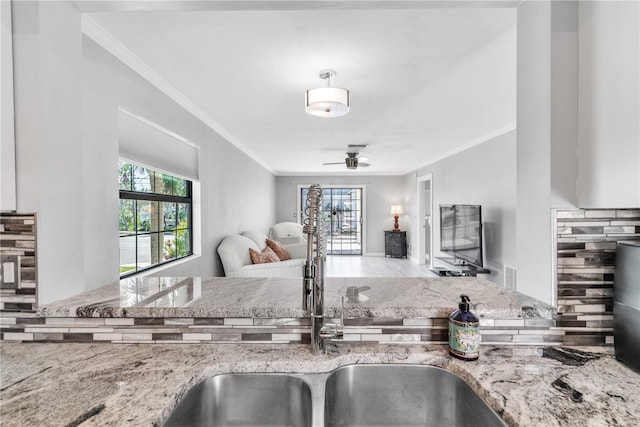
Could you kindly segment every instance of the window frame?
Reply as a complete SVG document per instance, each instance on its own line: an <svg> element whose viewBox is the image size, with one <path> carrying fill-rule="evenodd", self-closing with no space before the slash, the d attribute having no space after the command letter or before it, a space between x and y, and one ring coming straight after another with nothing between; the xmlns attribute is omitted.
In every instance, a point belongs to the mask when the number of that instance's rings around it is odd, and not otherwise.
<svg viewBox="0 0 640 427"><path fill-rule="evenodd" d="M133 231L123 235L123 231L119 229L119 247L122 238L135 237L135 245L134 249L135 257L135 268L119 274L120 279L126 278L158 267L167 265L194 255L193 240L193 181L189 179L136 163L120 157L119 163L131 164L132 175L135 167L140 167L152 172L179 179L186 182L186 195L182 196L171 194L165 194L154 192L128 190L124 189L119 189L119 203L123 200L134 200ZM138 269L138 236L158 234L164 236L165 230L160 228L156 231L139 231L138 226L137 202L145 202L172 203L176 205L176 222L173 230L174 232L185 230L188 234L188 250L186 254L144 267ZM178 229L177 216L177 208L179 204L187 205L188 227ZM118 209L119 215L121 211L120 205ZM133 183L133 176L131 176L131 183ZM122 267L121 260L118 266Z"/></svg>

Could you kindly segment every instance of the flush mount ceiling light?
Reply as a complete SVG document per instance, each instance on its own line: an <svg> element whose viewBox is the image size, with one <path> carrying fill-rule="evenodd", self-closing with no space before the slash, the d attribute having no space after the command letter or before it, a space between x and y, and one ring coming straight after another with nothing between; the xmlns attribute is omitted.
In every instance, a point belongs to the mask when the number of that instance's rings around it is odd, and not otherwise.
<svg viewBox="0 0 640 427"><path fill-rule="evenodd" d="M319 77L326 81L327 85L323 88L312 89L306 91L306 112L313 115L321 117L339 117L348 113L350 109L349 91L345 89L330 87L330 79L336 76L335 71L329 70L324 70L319 73Z"/></svg>

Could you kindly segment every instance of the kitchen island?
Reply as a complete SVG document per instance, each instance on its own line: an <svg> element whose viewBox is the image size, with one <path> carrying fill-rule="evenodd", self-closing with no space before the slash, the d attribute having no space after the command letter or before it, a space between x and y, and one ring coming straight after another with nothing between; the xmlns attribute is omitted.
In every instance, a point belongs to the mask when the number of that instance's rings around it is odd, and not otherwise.
<svg viewBox="0 0 640 427"><path fill-rule="evenodd" d="M245 318L295 318L309 315L302 308L302 278L288 278L152 277L140 277L121 280L88 292L41 307L37 313L42 317L194 317ZM325 279L325 311L328 316L337 317L341 309L341 298L345 297L345 317L407 318L412 317L446 317L457 308L461 293L471 297L471 308L478 316L487 318L552 317L555 310L550 306L523 294L507 289L487 280L474 278L399 277L395 278L373 277L333 277Z"/></svg>
<svg viewBox="0 0 640 427"><path fill-rule="evenodd" d="M188 343L308 343L310 339L310 314L302 308L302 278L250 278L146 277L133 279L125 279L73 297L40 307L32 320L23 318L8 319L2 327L2 340L7 341L36 342ZM555 327L554 308L541 302L483 279L473 278L327 278L325 282L325 316L333 323L344 317L345 329L341 342L412 343L446 343L448 315L457 308L461 293L471 297L471 309L480 319L481 332L484 343L543 344L575 344L564 339L576 339Z"/></svg>

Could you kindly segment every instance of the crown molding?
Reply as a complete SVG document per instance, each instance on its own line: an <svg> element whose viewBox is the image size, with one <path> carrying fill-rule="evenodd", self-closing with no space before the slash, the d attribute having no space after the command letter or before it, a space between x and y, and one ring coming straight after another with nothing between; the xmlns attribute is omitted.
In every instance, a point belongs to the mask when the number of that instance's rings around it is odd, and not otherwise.
<svg viewBox="0 0 640 427"><path fill-rule="evenodd" d="M228 130L198 106L161 76L147 64L92 18L84 12L81 16L81 26L82 32L111 54L130 68L176 103L198 119L265 169L275 175L275 172L244 144Z"/></svg>

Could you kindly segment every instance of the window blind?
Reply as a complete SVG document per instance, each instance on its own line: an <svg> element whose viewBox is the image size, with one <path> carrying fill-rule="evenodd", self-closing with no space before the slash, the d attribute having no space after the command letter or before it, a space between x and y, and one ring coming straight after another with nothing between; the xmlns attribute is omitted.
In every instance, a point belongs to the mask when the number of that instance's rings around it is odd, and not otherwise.
<svg viewBox="0 0 640 427"><path fill-rule="evenodd" d="M119 153L121 157L146 166L192 180L198 180L198 160L199 150L197 146L184 138L149 121L124 110L119 110Z"/></svg>

